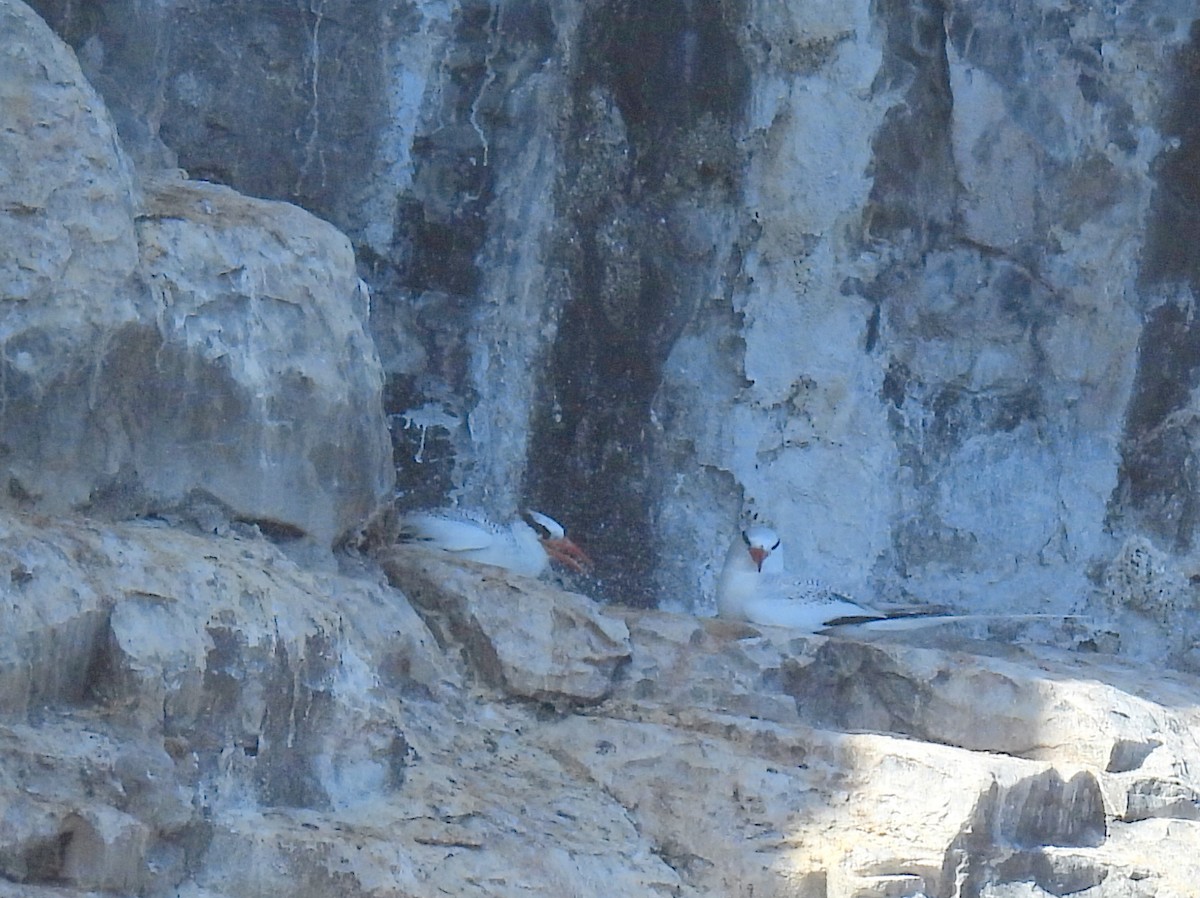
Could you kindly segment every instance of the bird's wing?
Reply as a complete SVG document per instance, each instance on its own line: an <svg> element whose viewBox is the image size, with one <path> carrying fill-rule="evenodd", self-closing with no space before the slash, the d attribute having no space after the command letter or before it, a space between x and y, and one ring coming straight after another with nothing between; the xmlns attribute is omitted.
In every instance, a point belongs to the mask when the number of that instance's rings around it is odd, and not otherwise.
<svg viewBox="0 0 1200 898"><path fill-rule="evenodd" d="M743 609L745 619L755 623L790 627L813 632L834 626L886 619L886 614L838 593L818 581L779 575L764 577L754 595L745 601Z"/></svg>
<svg viewBox="0 0 1200 898"><path fill-rule="evenodd" d="M787 627L809 633L815 633L831 626L831 621L846 617L828 606L800 601L793 601L756 597L747 601L743 609L743 619L756 624Z"/></svg>
<svg viewBox="0 0 1200 898"><path fill-rule="evenodd" d="M414 513L404 517L401 522L400 537L405 541L425 543L449 552L463 552L484 550L493 546L500 535L483 522L458 517L454 518L434 513Z"/></svg>

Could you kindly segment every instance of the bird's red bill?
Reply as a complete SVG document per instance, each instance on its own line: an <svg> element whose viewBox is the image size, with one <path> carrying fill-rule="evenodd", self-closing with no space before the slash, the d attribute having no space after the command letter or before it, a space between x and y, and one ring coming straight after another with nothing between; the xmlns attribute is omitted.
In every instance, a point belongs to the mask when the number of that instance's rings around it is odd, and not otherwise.
<svg viewBox="0 0 1200 898"><path fill-rule="evenodd" d="M593 563L588 555L568 538L564 537L560 539L543 539L543 545L551 559L579 573L587 573L593 567Z"/></svg>
<svg viewBox="0 0 1200 898"><path fill-rule="evenodd" d="M756 546L748 547L748 552L760 571L763 563L769 553L766 549Z"/></svg>

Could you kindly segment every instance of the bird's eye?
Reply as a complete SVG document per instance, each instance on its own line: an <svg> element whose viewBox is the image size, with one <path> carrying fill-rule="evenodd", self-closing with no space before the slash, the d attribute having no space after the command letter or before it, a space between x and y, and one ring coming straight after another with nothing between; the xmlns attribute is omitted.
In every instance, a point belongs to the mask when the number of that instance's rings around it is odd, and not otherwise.
<svg viewBox="0 0 1200 898"><path fill-rule="evenodd" d="M777 539L774 545L772 546L770 551L774 551L780 547L781 541L780 539Z"/></svg>
<svg viewBox="0 0 1200 898"><path fill-rule="evenodd" d="M550 536L549 528L542 522L534 512L527 510L522 512L522 518L535 532L539 539L544 539Z"/></svg>
<svg viewBox="0 0 1200 898"><path fill-rule="evenodd" d="M743 540L747 547L751 547L751 543L750 539L745 531L742 531L741 535Z"/></svg>

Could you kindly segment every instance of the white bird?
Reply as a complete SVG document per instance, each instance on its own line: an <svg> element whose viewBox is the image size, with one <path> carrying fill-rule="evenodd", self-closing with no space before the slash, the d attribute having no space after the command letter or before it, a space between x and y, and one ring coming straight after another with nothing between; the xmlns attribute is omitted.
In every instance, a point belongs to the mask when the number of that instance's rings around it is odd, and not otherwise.
<svg viewBox="0 0 1200 898"><path fill-rule="evenodd" d="M754 525L743 531L731 545L717 583L717 604L719 617L764 625L785 626L812 633L839 627L856 625L868 629L882 629L884 624L888 630L920 627L965 620L986 619L1040 618L1047 616L1032 614L969 615L947 614L944 608L932 606L910 606L885 610L876 609L841 595L817 581L791 577L784 572L781 540L775 531L768 526ZM1072 615L1049 615L1055 619Z"/></svg>
<svg viewBox="0 0 1200 898"><path fill-rule="evenodd" d="M578 572L584 572L591 567L591 559L566 536L563 526L548 516L532 510L525 511L521 517L507 525L499 525L478 516L452 509L408 513L400 520L400 540L443 551L458 559L493 565L530 577L539 577L552 559Z"/></svg>

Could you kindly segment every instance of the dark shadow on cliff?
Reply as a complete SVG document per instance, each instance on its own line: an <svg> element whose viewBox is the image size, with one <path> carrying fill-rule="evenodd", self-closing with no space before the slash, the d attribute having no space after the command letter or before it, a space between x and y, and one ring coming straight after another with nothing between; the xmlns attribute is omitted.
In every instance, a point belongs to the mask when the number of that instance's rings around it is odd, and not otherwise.
<svg viewBox="0 0 1200 898"><path fill-rule="evenodd" d="M607 598L636 606L652 605L656 546L647 502L654 482L651 407L669 350L694 311L699 284L715 262L720 218L737 199L741 159L735 136L747 96L748 72L735 39L737 4L717 2L691 4L678 0L650 5L618 0L591 8L579 30L579 48L557 197L563 229L552 256L567 272L569 296L562 311L534 421L528 468L528 491L543 508L570 508L569 530L585 536L596 560L600 590Z"/></svg>
<svg viewBox="0 0 1200 898"><path fill-rule="evenodd" d="M1169 94L1171 103L1160 125L1168 145L1153 165L1157 183L1152 202L1139 282L1142 295L1186 293L1191 298L1166 301L1148 312L1138 348L1138 367L1126 415L1119 484L1109 504L1109 523L1111 527L1148 531L1176 552L1192 549L1200 516L1200 433L1192 406L1195 389L1200 383L1200 328L1194 310L1195 297L1200 291L1200 121L1195 114L1200 102L1200 22L1193 22L1188 44L1178 52L1175 62L1176 81Z"/></svg>

